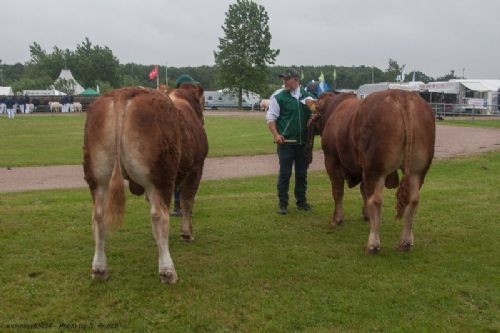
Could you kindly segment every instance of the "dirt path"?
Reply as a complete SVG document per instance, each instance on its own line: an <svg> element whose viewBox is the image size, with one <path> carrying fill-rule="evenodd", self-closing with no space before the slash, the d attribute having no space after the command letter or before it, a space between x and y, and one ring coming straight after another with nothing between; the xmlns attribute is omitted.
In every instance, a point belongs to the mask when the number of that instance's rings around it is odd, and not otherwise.
<svg viewBox="0 0 500 333"><path fill-rule="evenodd" d="M87 187L83 177L83 170L81 165L71 166L25 167L7 169L7 168L0 169L0 192L13 192L33 190ZM435 158L439 159L484 152L492 150L500 150L500 130L487 128L451 126L438 125ZM243 177L273 174L278 174L278 162L276 154L267 155L236 157L210 158L206 160L203 179L217 179ZM310 170L324 170L324 165L323 153L316 150ZM316 140L317 147L320 140Z"/></svg>

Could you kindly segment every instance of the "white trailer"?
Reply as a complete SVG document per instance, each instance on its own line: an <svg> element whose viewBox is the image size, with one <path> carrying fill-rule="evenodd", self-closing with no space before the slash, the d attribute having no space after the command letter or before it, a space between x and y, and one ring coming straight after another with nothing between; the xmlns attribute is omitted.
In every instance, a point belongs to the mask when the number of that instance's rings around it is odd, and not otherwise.
<svg viewBox="0 0 500 333"><path fill-rule="evenodd" d="M205 109L212 109L212 110L224 108L238 108L238 97L236 93L231 92L227 89L221 89L223 90L211 91L204 91L205 103ZM242 108L248 110L258 108L258 105L261 99L259 95L255 93L248 91L243 92Z"/></svg>

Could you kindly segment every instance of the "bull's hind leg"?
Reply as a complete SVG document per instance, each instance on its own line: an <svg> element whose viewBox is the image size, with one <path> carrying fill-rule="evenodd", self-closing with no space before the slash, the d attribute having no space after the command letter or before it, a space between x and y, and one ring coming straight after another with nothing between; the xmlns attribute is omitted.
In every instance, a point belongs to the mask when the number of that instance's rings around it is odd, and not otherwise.
<svg viewBox="0 0 500 333"><path fill-rule="evenodd" d="M151 206L151 217L153 233L158 246L159 256L159 270L160 278L163 283L168 283L172 284L177 282L177 274L175 270L174 265L169 252L169 213L165 201L157 191L153 189L147 193Z"/></svg>
<svg viewBox="0 0 500 333"><path fill-rule="evenodd" d="M362 182L361 181L360 188L360 192L362 196L363 201L362 214L364 220L367 221L369 220L368 210L367 207L367 197L365 191L364 183Z"/></svg>
<svg viewBox="0 0 500 333"><path fill-rule="evenodd" d="M325 154L325 166L329 176L331 183L331 188L332 194L334 201L334 210L331 223L333 225L341 225L343 222L343 208L344 186L344 178L338 168L339 163L337 161L336 157L332 156L329 154Z"/></svg>
<svg viewBox="0 0 500 333"><path fill-rule="evenodd" d="M365 192L367 199L367 210L370 222L370 232L368 242L366 247L366 251L373 254L380 252L380 239L379 232L381 220L382 206L382 192L384 187L385 177L371 178L365 176L363 180L365 187Z"/></svg>
<svg viewBox="0 0 500 333"><path fill-rule="evenodd" d="M181 231L181 239L189 242L194 241L194 238L192 226L192 214L196 192L197 192L201 178L202 168L193 174L188 175L182 183L180 187L180 202L182 214Z"/></svg>
<svg viewBox="0 0 500 333"><path fill-rule="evenodd" d="M105 193L107 193L107 189L102 186L98 186L94 191L93 196L93 202L94 200L92 215L92 226L95 243L95 252L92 267L92 279L108 279L107 260L105 253L105 238L106 228L104 218L104 211Z"/></svg>
<svg viewBox="0 0 500 333"><path fill-rule="evenodd" d="M404 223L402 232L400 236L400 240L399 244L398 249L402 251L406 251L411 249L413 245L413 236L412 227L413 221L419 201L420 175L411 175L409 178L409 202L404 209L403 214L403 219Z"/></svg>

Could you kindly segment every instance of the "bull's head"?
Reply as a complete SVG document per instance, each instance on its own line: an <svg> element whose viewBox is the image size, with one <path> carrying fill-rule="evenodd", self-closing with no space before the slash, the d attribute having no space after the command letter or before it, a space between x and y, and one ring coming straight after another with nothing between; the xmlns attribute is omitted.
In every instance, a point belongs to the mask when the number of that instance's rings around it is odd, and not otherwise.
<svg viewBox="0 0 500 333"><path fill-rule="evenodd" d="M306 104L312 112L312 117L308 123L307 130L307 139L305 149L305 157L309 165L312 161L312 154L314 143L314 139L315 135L321 135L324 125L324 115L325 105L328 98L333 98L335 94L331 93L324 93L316 100L306 100Z"/></svg>
<svg viewBox="0 0 500 333"><path fill-rule="evenodd" d="M325 121L327 117L326 112L328 102L336 96L333 92L327 92L320 95L317 100L310 100L306 101L307 105L312 112L313 116L309 124L309 130L312 131L313 135L321 135L324 125Z"/></svg>
<svg viewBox="0 0 500 333"><path fill-rule="evenodd" d="M179 86L178 89L184 89L192 92L200 102L200 103L203 102L201 105L203 110L204 104L204 90L200 85L196 84L192 84L187 82L188 83L184 83Z"/></svg>
<svg viewBox="0 0 500 333"><path fill-rule="evenodd" d="M182 83L178 88L179 89L187 90L193 94L197 101L195 110L200 119L201 119L202 123L204 123L203 116L204 104L205 106L204 90L200 85L187 82L186 83Z"/></svg>

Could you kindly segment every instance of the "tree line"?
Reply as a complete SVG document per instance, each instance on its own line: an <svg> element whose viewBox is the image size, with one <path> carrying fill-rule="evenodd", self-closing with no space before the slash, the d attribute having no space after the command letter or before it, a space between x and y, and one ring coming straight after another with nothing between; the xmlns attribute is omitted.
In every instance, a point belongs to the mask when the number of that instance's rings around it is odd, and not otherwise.
<svg viewBox="0 0 500 333"><path fill-rule="evenodd" d="M114 88L126 86L133 86L156 87L156 80L149 80L148 75L154 66L134 63L120 64L114 56L106 60L106 54L100 56L98 50L93 60L88 58L83 61L76 59L71 62L59 57L59 51L55 53L45 53L41 61L34 63L30 60L26 64L18 63L12 65L1 63L0 67L1 73L0 86L12 86L13 90L17 92L24 90L48 89L54 83L63 67L71 70L76 80L85 88L100 86L101 93ZM398 72L392 68L382 69L365 65L357 66L336 66L332 65L314 66L295 65L303 75L301 81L305 83L311 80L317 80L322 72L330 87L338 89L356 89L363 84L375 82L395 82ZM160 83L166 83L166 76L168 76L168 84L174 87L176 78L182 74L187 74L198 80L205 90L216 90L225 88L218 79L218 66L172 67L160 66ZM268 96L282 85L278 75L290 66L269 66L265 75L265 87L257 92L264 96ZM457 77L453 71L438 78L434 78L416 70L415 80L427 83L433 81L446 81ZM405 78L406 83L411 81L413 74L409 73ZM39 45L35 43L36 50L39 51ZM335 71L337 80L332 79Z"/></svg>
<svg viewBox="0 0 500 333"><path fill-rule="evenodd" d="M188 74L201 83L205 90L214 90L228 88L239 96L240 106L244 89L255 92L266 98L283 84L277 76L287 67L274 65L280 50L270 48L271 36L269 29L269 18L264 7L251 0L236 0L229 8L222 28L224 33L214 54L215 66L181 67L167 67L159 65L160 81L174 87L176 77L182 74ZM149 80L148 74L156 64L141 64L133 63L121 64L109 47L95 45L86 37L74 50L64 49L54 46L51 52L47 52L36 42L29 46L30 58L25 64L17 63L13 65L3 64L0 59L0 86L11 86L16 93L25 90L42 90L54 88L71 95L72 86L63 82L54 83L62 69L70 69L76 80L85 88L99 88L102 93L117 87L132 86L156 87L156 80ZM361 84L381 82L394 82L403 71L405 65L400 65L395 59L388 59L388 65L386 69L368 66L345 66L325 65L321 66L295 65L301 74L301 81L305 84L312 80L317 80L322 73L329 86L335 89L357 89ZM456 77L452 69L449 73L437 78L433 78L419 71L415 71L415 80L427 83L431 81L446 81ZM402 81L410 81L413 77L413 73L409 73Z"/></svg>

